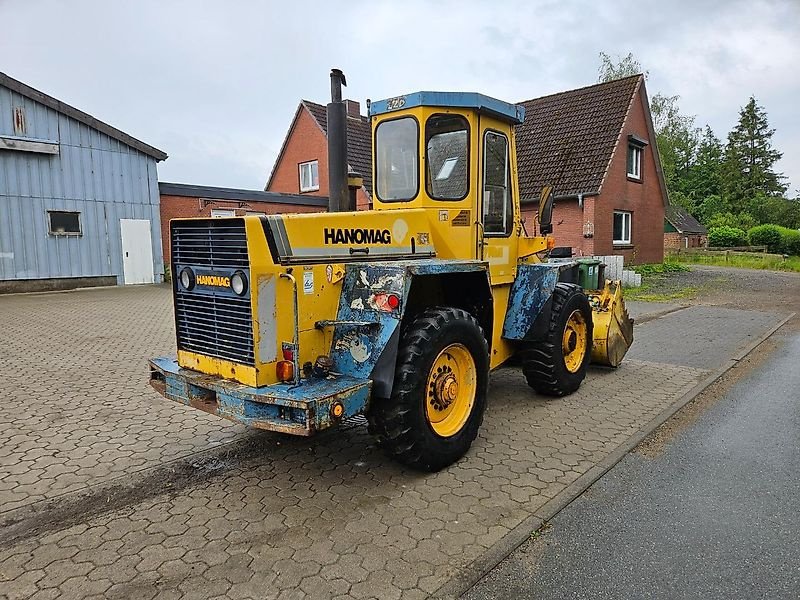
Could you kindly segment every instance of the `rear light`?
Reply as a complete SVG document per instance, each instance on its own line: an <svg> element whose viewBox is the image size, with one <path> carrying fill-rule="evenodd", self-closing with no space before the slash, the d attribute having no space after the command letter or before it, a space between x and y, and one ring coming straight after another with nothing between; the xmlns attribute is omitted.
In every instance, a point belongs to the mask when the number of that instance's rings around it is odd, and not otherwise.
<svg viewBox="0 0 800 600"><path fill-rule="evenodd" d="M294 379L294 365L292 361L285 360L283 361L279 361L276 366L276 371L278 380L282 382L293 381Z"/></svg>
<svg viewBox="0 0 800 600"><path fill-rule="evenodd" d="M387 303L389 307L393 310L397 309L400 303L400 300L398 296L394 294L390 294L387 299Z"/></svg>
<svg viewBox="0 0 800 600"><path fill-rule="evenodd" d="M283 359L287 361L294 361L294 348L290 345L283 345L282 351Z"/></svg>
<svg viewBox="0 0 800 600"><path fill-rule="evenodd" d="M547 248L548 250L552 250L555 246L555 238L547 236L546 240Z"/></svg>

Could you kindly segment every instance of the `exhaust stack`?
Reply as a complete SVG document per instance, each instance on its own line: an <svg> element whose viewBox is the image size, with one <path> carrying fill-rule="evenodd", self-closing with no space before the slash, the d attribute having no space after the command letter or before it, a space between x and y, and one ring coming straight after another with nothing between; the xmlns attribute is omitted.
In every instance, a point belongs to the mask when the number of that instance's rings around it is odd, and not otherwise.
<svg viewBox="0 0 800 600"><path fill-rule="evenodd" d="M332 69L330 74L331 82L331 101L327 106L328 169L329 191L329 212L355 211L355 202L351 202L351 195L348 188L347 139L347 119L346 104L342 99L342 87L347 85L344 73L338 69Z"/></svg>

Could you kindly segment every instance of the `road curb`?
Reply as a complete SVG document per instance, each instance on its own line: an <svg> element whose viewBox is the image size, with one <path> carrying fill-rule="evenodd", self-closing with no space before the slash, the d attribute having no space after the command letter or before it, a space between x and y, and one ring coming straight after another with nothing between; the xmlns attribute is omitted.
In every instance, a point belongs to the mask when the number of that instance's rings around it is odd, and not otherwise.
<svg viewBox="0 0 800 600"><path fill-rule="evenodd" d="M528 539L534 532L568 506L603 476L654 431L734 367L796 315L793 311L758 338L728 360L719 368L697 384L674 403L662 411L603 459L589 469L554 497L526 518L494 545L454 576L434 593L432 597L442 600L459 598L476 584L495 567Z"/></svg>

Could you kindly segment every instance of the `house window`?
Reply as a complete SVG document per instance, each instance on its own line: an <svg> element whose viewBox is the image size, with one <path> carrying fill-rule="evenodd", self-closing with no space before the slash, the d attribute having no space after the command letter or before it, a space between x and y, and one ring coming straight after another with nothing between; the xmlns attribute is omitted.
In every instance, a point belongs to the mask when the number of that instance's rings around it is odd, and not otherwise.
<svg viewBox="0 0 800 600"><path fill-rule="evenodd" d="M318 160L311 161L299 164L300 186L300 192L307 192L319 190Z"/></svg>
<svg viewBox="0 0 800 600"><path fill-rule="evenodd" d="M636 179L641 179L641 169L642 147L638 145L631 144L628 146L627 165L627 176Z"/></svg>
<svg viewBox="0 0 800 600"><path fill-rule="evenodd" d="M613 243L616 245L631 245L631 232L632 212L614 211L613 232Z"/></svg>
<svg viewBox="0 0 800 600"><path fill-rule="evenodd" d="M54 211L48 211L49 231L50 235L81 235L80 212Z"/></svg>

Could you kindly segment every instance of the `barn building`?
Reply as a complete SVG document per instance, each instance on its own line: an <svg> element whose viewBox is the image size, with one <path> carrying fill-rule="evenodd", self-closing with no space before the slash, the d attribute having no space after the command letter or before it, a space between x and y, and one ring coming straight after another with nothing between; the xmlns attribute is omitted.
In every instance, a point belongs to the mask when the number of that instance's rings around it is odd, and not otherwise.
<svg viewBox="0 0 800 600"><path fill-rule="evenodd" d="M165 153L79 110L0 72L0 292L64 289L94 285L111 285L161 282L164 274L161 240L157 163L167 158Z"/></svg>

